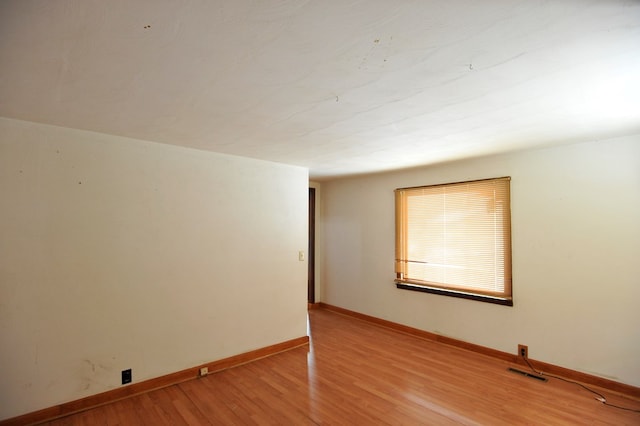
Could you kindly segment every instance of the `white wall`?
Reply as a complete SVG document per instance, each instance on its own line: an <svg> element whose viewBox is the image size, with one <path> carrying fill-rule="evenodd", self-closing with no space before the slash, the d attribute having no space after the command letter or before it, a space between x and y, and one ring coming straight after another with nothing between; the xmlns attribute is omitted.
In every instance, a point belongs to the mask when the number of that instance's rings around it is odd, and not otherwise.
<svg viewBox="0 0 640 426"><path fill-rule="evenodd" d="M640 386L640 233L640 135L452 163L444 165L327 182L323 183L325 242L324 302L381 318L514 354L518 343L527 344L532 358L636 386ZM394 284L394 188L504 176L511 176L514 307L508 307L461 299L397 289Z"/></svg>
<svg viewBox="0 0 640 426"><path fill-rule="evenodd" d="M307 250L307 169L70 129L5 119L0 120L0 420L101 392L120 386L120 371L132 367L134 383L197 365L306 335L306 262L298 262L298 250Z"/></svg>

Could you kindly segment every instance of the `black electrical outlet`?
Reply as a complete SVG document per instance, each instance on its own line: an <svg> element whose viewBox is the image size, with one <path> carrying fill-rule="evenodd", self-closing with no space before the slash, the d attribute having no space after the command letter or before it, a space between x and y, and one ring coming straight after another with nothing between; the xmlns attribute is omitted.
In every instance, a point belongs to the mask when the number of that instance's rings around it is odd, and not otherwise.
<svg viewBox="0 0 640 426"><path fill-rule="evenodd" d="M122 385L127 384L132 382L132 370L130 369L126 369L128 370L123 370L121 374L122 381Z"/></svg>

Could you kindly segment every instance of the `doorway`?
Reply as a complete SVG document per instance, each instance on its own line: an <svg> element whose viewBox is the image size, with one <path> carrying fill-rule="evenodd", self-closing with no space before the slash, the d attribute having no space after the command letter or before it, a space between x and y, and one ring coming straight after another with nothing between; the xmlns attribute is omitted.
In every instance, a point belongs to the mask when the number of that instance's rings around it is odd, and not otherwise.
<svg viewBox="0 0 640 426"><path fill-rule="evenodd" d="M309 188L308 217L308 296L308 303L312 304L315 303L315 220L316 188Z"/></svg>

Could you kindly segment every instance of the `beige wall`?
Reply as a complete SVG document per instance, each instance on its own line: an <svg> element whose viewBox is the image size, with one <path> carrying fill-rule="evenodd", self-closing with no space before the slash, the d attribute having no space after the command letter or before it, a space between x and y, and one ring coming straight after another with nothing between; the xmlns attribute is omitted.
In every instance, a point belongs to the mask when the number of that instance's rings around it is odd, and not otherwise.
<svg viewBox="0 0 640 426"><path fill-rule="evenodd" d="M121 370L131 368L136 382L306 335L306 262L298 262L298 251L307 249L307 203L308 171L302 168L81 131L0 118L0 416L0 420L119 387Z"/></svg>
<svg viewBox="0 0 640 426"><path fill-rule="evenodd" d="M464 161L444 165L327 182L323 182L324 243L323 302L514 354L518 343L527 344L532 358L636 386L640 386L640 243L640 135L629 137ZM511 176L514 307L509 307L397 289L394 284L394 188L504 176Z"/></svg>

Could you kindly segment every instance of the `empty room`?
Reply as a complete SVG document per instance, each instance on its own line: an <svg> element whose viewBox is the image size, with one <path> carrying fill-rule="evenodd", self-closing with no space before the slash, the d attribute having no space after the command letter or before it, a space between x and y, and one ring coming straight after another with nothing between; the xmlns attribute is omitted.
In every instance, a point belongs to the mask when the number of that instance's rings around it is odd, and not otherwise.
<svg viewBox="0 0 640 426"><path fill-rule="evenodd" d="M623 0L491 1L129 0L0 0L0 425L66 425L405 424L409 425L640 424L640 2Z"/></svg>

